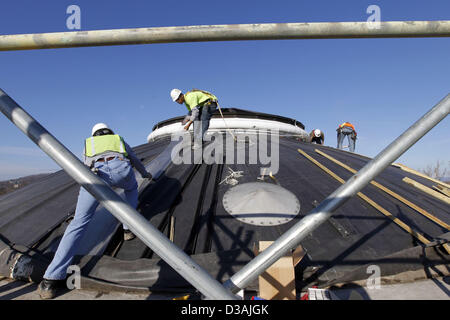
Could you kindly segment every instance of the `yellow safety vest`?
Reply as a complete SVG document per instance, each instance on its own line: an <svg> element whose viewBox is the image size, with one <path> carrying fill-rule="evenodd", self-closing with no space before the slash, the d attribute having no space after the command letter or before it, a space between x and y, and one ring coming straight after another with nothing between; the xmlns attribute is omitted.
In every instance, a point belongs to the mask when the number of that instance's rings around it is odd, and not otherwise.
<svg viewBox="0 0 450 320"><path fill-rule="evenodd" d="M184 101L186 108L187 106L188 111L190 111L195 107L203 105L206 101L210 100L212 102L217 102L218 100L216 96L206 91L197 89L191 89L193 90L187 92L184 94L185 102Z"/></svg>
<svg viewBox="0 0 450 320"><path fill-rule="evenodd" d="M93 157L109 151L110 152L115 152L123 154L125 157L128 156L125 145L122 138L118 135L104 135L98 136L90 137L85 140L85 155L88 157Z"/></svg>

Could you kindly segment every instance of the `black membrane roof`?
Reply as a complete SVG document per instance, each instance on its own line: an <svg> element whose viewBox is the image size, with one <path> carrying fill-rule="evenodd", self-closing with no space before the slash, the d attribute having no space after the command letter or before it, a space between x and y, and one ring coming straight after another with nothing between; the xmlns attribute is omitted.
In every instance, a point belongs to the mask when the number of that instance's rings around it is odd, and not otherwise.
<svg viewBox="0 0 450 320"><path fill-rule="evenodd" d="M167 137L133 148L156 179L149 184L140 179L138 211L168 237L173 222L173 242L221 282L225 281L254 257L253 248L259 241L274 241L341 185L334 179L298 152L300 148L345 180L349 179L353 174L313 151L317 148L358 171L371 159L357 154L299 141L294 138L279 137L280 168L274 180L266 176L264 182L259 181L261 164L186 164L176 165L170 162L170 152L174 144ZM361 190L364 194L432 242L428 247L421 243L371 206L355 195L334 213L333 217L306 237L301 244L308 254L296 267L297 290L314 285L326 286L344 279L348 282L367 278L366 265L379 264L383 276L423 268L430 265L448 263L448 255L435 245L434 240L448 238L448 231L387 194L370 185ZM75 263L82 267L83 280L95 287L132 288L145 288L155 291L185 291L193 288L137 238L127 242L122 241L122 230L117 220L100 207L90 225ZM74 212L79 186L62 170L17 191L0 197L0 252L5 245L19 248L45 264L49 262ZM230 169L242 172L242 177L238 178L238 186L248 182L277 184L295 194L300 203L300 213L288 223L272 226L259 226L241 222L226 211L222 201L225 193L234 186L223 182ZM378 182L424 209L446 223L450 223L448 205L404 183L401 179L406 176L432 188L433 182L390 166L374 180ZM0 274L4 263L0 257ZM249 287L256 289L255 283Z"/></svg>

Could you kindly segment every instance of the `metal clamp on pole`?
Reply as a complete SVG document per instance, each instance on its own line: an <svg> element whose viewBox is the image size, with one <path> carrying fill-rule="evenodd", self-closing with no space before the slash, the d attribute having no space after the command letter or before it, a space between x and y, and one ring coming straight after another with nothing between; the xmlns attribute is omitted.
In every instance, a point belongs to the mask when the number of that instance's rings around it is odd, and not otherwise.
<svg viewBox="0 0 450 320"><path fill-rule="evenodd" d="M0 88L0 110L22 131L73 178L77 182L90 193L112 214L119 220L130 228L136 236L140 239L177 272L209 299L219 299L223 300L236 299L234 295L217 281L196 263L183 251L177 247L164 235L132 207L128 204L102 180L94 174L76 157L3 91Z"/></svg>
<svg viewBox="0 0 450 320"><path fill-rule="evenodd" d="M230 278L224 285L234 292L237 292L249 284L274 263L290 250L298 246L304 238L328 219L332 216L333 212L361 190L372 180L394 161L399 157L415 143L449 114L450 110L450 94L449 94L373 159L368 163L345 183L329 196L317 207L285 233L271 245Z"/></svg>

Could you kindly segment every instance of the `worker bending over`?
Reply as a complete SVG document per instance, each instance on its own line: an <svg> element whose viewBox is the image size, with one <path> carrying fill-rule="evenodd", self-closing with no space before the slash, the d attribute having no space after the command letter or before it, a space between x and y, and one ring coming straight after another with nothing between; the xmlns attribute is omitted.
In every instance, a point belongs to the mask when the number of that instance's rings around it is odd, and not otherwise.
<svg viewBox="0 0 450 320"><path fill-rule="evenodd" d="M352 124L348 122L343 122L337 129L337 148L339 149L343 149L342 144L345 136L347 136L349 145L349 151L354 153L357 136L357 134L355 128Z"/></svg>
<svg viewBox="0 0 450 320"><path fill-rule="evenodd" d="M184 94L178 89L173 89L170 94L173 101L182 104L184 103L188 110L189 114L189 118L183 122L184 128L185 130L189 130L190 125L194 123L193 133L194 131L194 149L200 148L203 142L205 134L209 127L211 117L216 110L218 100L216 96L206 91L194 89Z"/></svg>
<svg viewBox="0 0 450 320"><path fill-rule="evenodd" d="M142 177L151 179L152 175L148 172L129 146L120 135L116 135L106 124L100 123L94 126L92 130L92 137L85 139L84 158L84 163L103 180L110 186L123 189L128 202L133 208L137 208L138 198L138 187L132 165L139 171ZM52 261L48 267L38 288L39 295L44 299L50 299L54 297L59 285L67 276L67 270L77 252L78 246L99 204L93 196L81 187L73 220L66 229ZM124 240L131 240L136 236L123 224L124 234Z"/></svg>
<svg viewBox="0 0 450 320"><path fill-rule="evenodd" d="M322 145L324 144L324 134L320 129L316 129L312 131L311 130L310 137L310 142Z"/></svg>

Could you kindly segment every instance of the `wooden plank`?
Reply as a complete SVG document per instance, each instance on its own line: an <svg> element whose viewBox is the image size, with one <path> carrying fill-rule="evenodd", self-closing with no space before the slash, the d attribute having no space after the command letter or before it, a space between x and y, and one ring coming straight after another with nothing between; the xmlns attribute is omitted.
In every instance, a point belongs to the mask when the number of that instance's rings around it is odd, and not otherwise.
<svg viewBox="0 0 450 320"><path fill-rule="evenodd" d="M433 185L433 189L434 189L440 192L449 197L450 197L450 189L444 187L439 185L435 185L434 187Z"/></svg>
<svg viewBox="0 0 450 320"><path fill-rule="evenodd" d="M415 174L416 175L434 182L447 188L450 189L450 185L446 183L436 179L430 177L422 173L408 167L402 164L398 163L393 163L392 166L398 167L404 171Z"/></svg>
<svg viewBox="0 0 450 320"><path fill-rule="evenodd" d="M417 239L424 244L428 244L431 242L419 233L415 231L401 220L397 218L388 211L372 200L362 193L358 191L357 195L381 213L390 219L401 228ZM308 159L330 175L337 180L343 184L345 181L333 172L327 168L319 162L307 154L302 150L298 148L298 152L305 156Z"/></svg>
<svg viewBox="0 0 450 320"><path fill-rule="evenodd" d="M169 234L169 240L173 242L174 241L175 227L175 217L173 216L172 215L170 219Z"/></svg>
<svg viewBox="0 0 450 320"><path fill-rule="evenodd" d="M416 232L410 227L402 221L394 216L388 211L376 203L365 195L361 193L358 193L358 196L364 200L394 222L399 226L410 234L417 238L420 241L425 244L429 244L431 242L424 237L424 236L419 233Z"/></svg>
<svg viewBox="0 0 450 320"><path fill-rule="evenodd" d="M430 220L434 222L444 228L450 231L450 225L434 216L430 213L408 200L391 190L381 184L377 182L372 180L370 183L376 187L381 190L415 210ZM315 149L316 152L337 164L349 171L356 174L357 171L329 155L317 149Z"/></svg>
<svg viewBox="0 0 450 320"><path fill-rule="evenodd" d="M447 254L450 254L450 245L448 243L444 243L446 244L443 244L443 248L446 250Z"/></svg>
<svg viewBox="0 0 450 320"><path fill-rule="evenodd" d="M423 185L416 181L407 177L406 177L402 179L405 183L409 184L426 193L448 204L450 204L450 198L428 187Z"/></svg>

